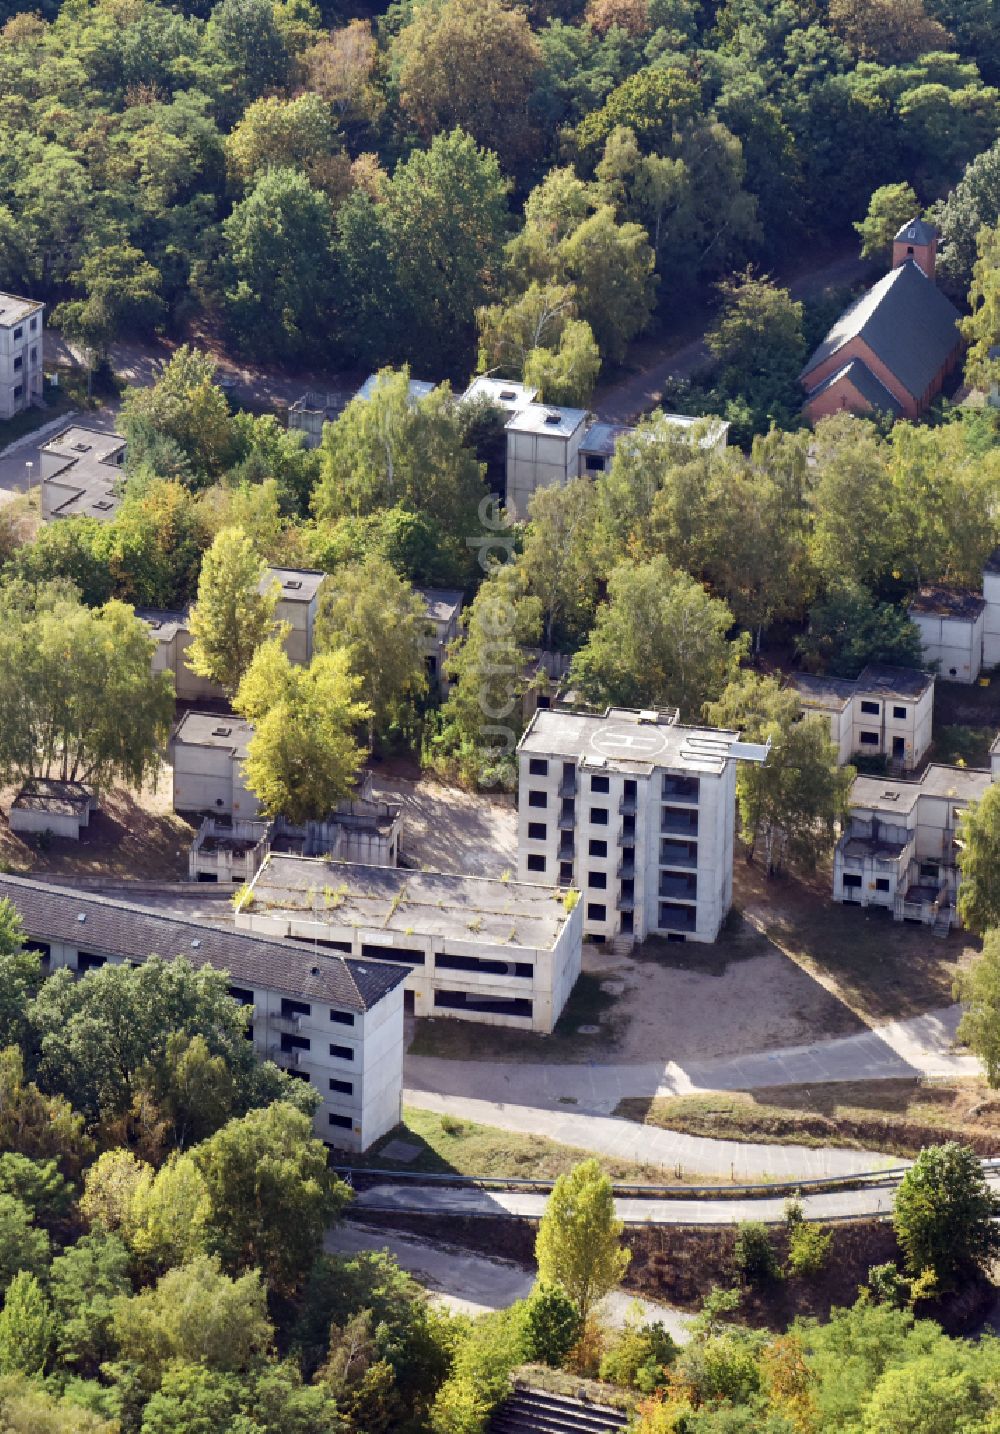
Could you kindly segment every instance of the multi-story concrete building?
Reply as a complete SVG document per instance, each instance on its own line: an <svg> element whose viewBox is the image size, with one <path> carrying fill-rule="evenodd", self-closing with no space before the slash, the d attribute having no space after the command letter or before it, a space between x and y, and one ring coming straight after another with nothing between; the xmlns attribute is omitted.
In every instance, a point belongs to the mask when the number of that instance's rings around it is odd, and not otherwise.
<svg viewBox="0 0 1000 1434"><path fill-rule="evenodd" d="M272 854L264 862L237 908L238 928L289 939L312 951L335 950L370 963L401 962L407 967L407 1006L418 1015L457 1018L539 1032L551 1032L581 970L582 905L570 894L557 888L467 876L366 866Z"/></svg>
<svg viewBox="0 0 1000 1434"><path fill-rule="evenodd" d="M41 398L43 389L43 339L44 305L23 297L0 292L0 420L9 419Z"/></svg>
<svg viewBox="0 0 1000 1434"><path fill-rule="evenodd" d="M278 587L278 599L275 611L275 621L288 623L290 630L286 636L284 646L291 662L306 666L312 661L314 627L318 606L320 590L327 575L321 570L269 567L261 581L259 590L263 593Z"/></svg>
<svg viewBox="0 0 1000 1434"><path fill-rule="evenodd" d="M930 665L935 665L945 681L970 684L978 679L983 663L986 599L970 590L930 585L921 588L908 605L908 615L919 630L924 660Z"/></svg>
<svg viewBox="0 0 1000 1434"><path fill-rule="evenodd" d="M920 764L931 743L935 678L929 672L880 664L869 664L855 680L798 673L788 681L799 697L805 712L821 714L829 720L832 740L837 749L838 765L847 764L855 754L887 757L894 768L907 772Z"/></svg>
<svg viewBox="0 0 1000 1434"><path fill-rule="evenodd" d="M121 471L126 457L126 439L119 434L95 431L79 425L71 425L40 446L41 488L41 510L44 521L86 515L102 521L111 521L121 503Z"/></svg>
<svg viewBox="0 0 1000 1434"><path fill-rule="evenodd" d="M257 796L246 786L244 768L248 744L254 733L252 724L236 716L188 710L175 727L170 744L173 767L173 806L176 811L228 817L236 821L253 820L259 816L260 808Z"/></svg>
<svg viewBox="0 0 1000 1434"><path fill-rule="evenodd" d="M10 899L24 923L29 945L41 953L47 972L65 967L82 974L106 963L142 962L154 954L168 960L182 957L195 967L209 966L228 973L231 995L253 1009L249 1034L261 1059L270 1059L312 1085L322 1098L315 1122L316 1135L330 1144L349 1151L364 1151L399 1122L401 1109L404 966L380 961L354 961L329 950L316 951L153 911L138 905L20 877L0 876L0 898Z"/></svg>
<svg viewBox="0 0 1000 1434"><path fill-rule="evenodd" d="M586 410L532 403L513 412L507 422L506 507L515 518L522 521L527 517L531 497L538 488L564 484L578 475L580 445L587 427L589 415Z"/></svg>
<svg viewBox="0 0 1000 1434"><path fill-rule="evenodd" d="M429 688L444 698L447 694L450 686L445 661L449 647L459 636L459 618L464 598L462 591L419 587L414 590L425 601L428 623L428 629L424 650Z"/></svg>
<svg viewBox="0 0 1000 1434"><path fill-rule="evenodd" d="M597 476L609 470L619 443L637 431L631 426L614 424L599 420L588 428L579 449L579 476ZM700 448L718 453L726 447L730 423L716 418L698 418L664 412L661 418L689 443L697 439Z"/></svg>
<svg viewBox="0 0 1000 1434"><path fill-rule="evenodd" d="M217 684L193 671L188 660L188 649L192 640L186 611L177 612L157 609L135 608L136 616L144 622L155 645L152 660L152 673L169 672L173 675L175 696L178 701L189 702L210 700L222 702L226 700L223 689Z"/></svg>
<svg viewBox="0 0 1000 1434"><path fill-rule="evenodd" d="M343 407L343 396L336 394L308 391L289 406L287 424L290 431L304 434L306 447L314 449L321 445L324 425L337 419Z"/></svg>
<svg viewBox="0 0 1000 1434"><path fill-rule="evenodd" d="M968 804L981 798L994 780L990 771L931 764L916 782L859 776L852 789L850 815L834 854L833 899L839 903L884 907L898 920L920 921L944 932L957 922L955 907L959 881L956 839L959 816Z"/></svg>
<svg viewBox="0 0 1000 1434"><path fill-rule="evenodd" d="M554 710L537 710L519 744L519 792L518 877L580 888L586 933L602 940L629 943L655 933L674 940L714 941L731 904L735 822L735 761L765 761L768 749L739 741L737 732L680 726L676 712L644 712L613 708L600 715Z"/></svg>

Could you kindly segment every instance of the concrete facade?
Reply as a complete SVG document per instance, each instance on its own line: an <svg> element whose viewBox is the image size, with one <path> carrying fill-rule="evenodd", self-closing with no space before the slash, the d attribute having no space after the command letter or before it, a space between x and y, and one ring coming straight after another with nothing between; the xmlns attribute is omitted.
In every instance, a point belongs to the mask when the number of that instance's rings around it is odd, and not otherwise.
<svg viewBox="0 0 1000 1434"><path fill-rule="evenodd" d="M513 413L507 423L506 506L509 513L520 521L527 517L531 497L538 488L565 484L579 472L579 449L588 425L587 410L532 403Z"/></svg>
<svg viewBox="0 0 1000 1434"><path fill-rule="evenodd" d="M993 779L990 771L931 764L917 781L889 780L864 776L856 779L852 790L850 816L835 850L832 898L839 903L882 907L892 912L895 920L916 920L945 932L958 922L955 907L959 883L956 837L960 812L985 794Z"/></svg>
<svg viewBox="0 0 1000 1434"><path fill-rule="evenodd" d="M969 685L977 680L982 669L986 603L982 597L966 590L927 585L920 589L908 606L908 615L919 629L924 659L930 664L936 664L943 679Z"/></svg>
<svg viewBox="0 0 1000 1434"><path fill-rule="evenodd" d="M207 700L225 702L225 694L219 685L195 673L189 665L187 654L192 638L187 623L187 613L156 609L136 608L136 615L144 622L155 645L152 661L152 673L169 672L173 675L175 696L178 701L193 702Z"/></svg>
<svg viewBox="0 0 1000 1434"><path fill-rule="evenodd" d="M0 420L9 419L41 399L43 390L43 351L44 305L29 299L0 292Z"/></svg>
<svg viewBox="0 0 1000 1434"><path fill-rule="evenodd" d="M121 501L120 483L126 455L126 442L123 436L89 429L80 425L71 425L40 446L41 508L43 521L51 521L66 517L87 516L106 522L114 518Z"/></svg>
<svg viewBox="0 0 1000 1434"><path fill-rule="evenodd" d="M425 602L428 621L428 630L424 651L429 686L432 693L437 693L443 700L451 686L445 663L449 647L459 637L459 620L465 595L460 591L419 587L414 590Z"/></svg>
<svg viewBox="0 0 1000 1434"><path fill-rule="evenodd" d="M312 1085L322 1099L314 1122L317 1136L340 1150L362 1151L385 1135L401 1118L404 968L395 964L352 962L330 952L310 953L294 946L169 916L128 903L22 878L0 876L0 897L8 897L21 915L31 946L40 951L46 971L67 968L81 974L107 963L141 962L154 952L167 960L182 956L195 966L209 965L228 973L231 994L253 1011L249 1034L260 1059L270 1059Z"/></svg>
<svg viewBox="0 0 1000 1434"><path fill-rule="evenodd" d="M314 647L314 628L321 587L327 575L319 570L269 567L261 581L260 592L268 592L277 586L279 595L275 611L275 620L289 624L290 630L286 636L284 646L290 661L299 665L308 665L312 659Z"/></svg>
<svg viewBox="0 0 1000 1434"><path fill-rule="evenodd" d="M253 734L253 725L237 716L190 711L183 716L175 729L170 743L173 768L173 807L177 811L229 817L238 820L255 820L261 809L256 796L246 785L243 768L248 743Z"/></svg>
<svg viewBox="0 0 1000 1434"><path fill-rule="evenodd" d="M857 754L887 757L894 767L907 772L920 764L932 741L934 674L911 669L869 664L855 680L797 674L788 681L801 700L804 712L820 714L829 720L831 739L837 749L837 765L845 765Z"/></svg>
<svg viewBox="0 0 1000 1434"><path fill-rule="evenodd" d="M79 782L42 778L36 778L25 783L18 792L10 808L8 822L11 831L21 834L37 834L44 833L79 841L80 831L88 826L91 813L97 808L97 797L93 789Z"/></svg>
<svg viewBox="0 0 1000 1434"><path fill-rule="evenodd" d="M396 870L271 853L236 910L239 929L291 940L310 950L336 949L365 961L403 962L409 969L406 984L409 1004L416 1015L452 1018L550 1033L581 970L583 905L556 888L448 874Z"/></svg>
<svg viewBox="0 0 1000 1434"><path fill-rule="evenodd" d="M714 942L731 903L735 824L735 760L765 761L766 749L739 742L736 732L680 726L674 713L610 709L602 715L552 710L537 710L519 744L518 876L522 881L554 881L580 889L585 933L601 940L631 943L653 933L675 940Z"/></svg>
<svg viewBox="0 0 1000 1434"><path fill-rule="evenodd" d="M988 669L992 669L1000 665L1000 548L989 557L984 567L982 592L985 605L982 637L983 649L983 666Z"/></svg>

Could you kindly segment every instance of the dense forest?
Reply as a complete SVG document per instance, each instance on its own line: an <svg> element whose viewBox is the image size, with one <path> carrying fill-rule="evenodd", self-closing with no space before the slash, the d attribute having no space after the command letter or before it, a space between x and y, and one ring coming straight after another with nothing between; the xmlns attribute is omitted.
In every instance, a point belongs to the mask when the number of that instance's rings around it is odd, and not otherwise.
<svg viewBox="0 0 1000 1434"><path fill-rule="evenodd" d="M655 314L668 331L679 306L751 262L765 269L850 232L879 188L908 184L920 208L940 202L1000 133L1000 35L990 0L728 0L724 5L677 0L535 0L525 7L494 0L398 0L374 20L302 0L229 0L168 6L140 0L5 2L0 7L0 285L57 304L56 317L100 351L119 333L219 322L234 349L265 359L375 365L408 360L426 378L465 378L476 357L476 310L493 309L484 327L531 328L541 367L591 376L598 359L615 362ZM941 270L956 292L965 295L976 242L967 207L944 204ZM998 157L992 155L979 219L996 219Z"/></svg>

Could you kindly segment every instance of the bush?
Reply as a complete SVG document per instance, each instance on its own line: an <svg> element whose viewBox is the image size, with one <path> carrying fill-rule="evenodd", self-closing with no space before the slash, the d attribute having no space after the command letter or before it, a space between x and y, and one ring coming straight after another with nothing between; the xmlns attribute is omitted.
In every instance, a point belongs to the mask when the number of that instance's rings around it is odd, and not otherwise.
<svg viewBox="0 0 1000 1434"><path fill-rule="evenodd" d="M754 1285L780 1278L781 1270L767 1228L761 1221L746 1221L739 1224L733 1250L733 1262L734 1270L744 1284Z"/></svg>
<svg viewBox="0 0 1000 1434"><path fill-rule="evenodd" d="M832 1240L832 1232L825 1231L817 1225L797 1222L790 1232L788 1264L790 1271L795 1275L807 1278L813 1278L820 1274L825 1265Z"/></svg>
<svg viewBox="0 0 1000 1434"><path fill-rule="evenodd" d="M888 1262L868 1268L867 1287L862 1287L862 1294L867 1296L870 1302L900 1310L905 1309L909 1303L911 1291L910 1283L904 1278L894 1263Z"/></svg>
<svg viewBox="0 0 1000 1434"><path fill-rule="evenodd" d="M574 1303L560 1285L537 1283L522 1308L526 1356L529 1361L541 1362L553 1367L560 1367L582 1333L582 1321Z"/></svg>
<svg viewBox="0 0 1000 1434"><path fill-rule="evenodd" d="M628 1388L633 1388L645 1393L651 1393L667 1381L666 1369L674 1362L678 1352L678 1346L661 1323L640 1324L639 1319L631 1317L600 1363L600 1379Z"/></svg>
<svg viewBox="0 0 1000 1434"><path fill-rule="evenodd" d="M456 1137L462 1134L464 1130L464 1125L462 1121L456 1117L446 1114L441 1117L440 1125L443 1132L450 1136Z"/></svg>
<svg viewBox="0 0 1000 1434"><path fill-rule="evenodd" d="M598 1377L606 1342L604 1327L594 1315L589 1315L586 1319L579 1337L567 1355L565 1363L568 1370L581 1377L594 1379Z"/></svg>

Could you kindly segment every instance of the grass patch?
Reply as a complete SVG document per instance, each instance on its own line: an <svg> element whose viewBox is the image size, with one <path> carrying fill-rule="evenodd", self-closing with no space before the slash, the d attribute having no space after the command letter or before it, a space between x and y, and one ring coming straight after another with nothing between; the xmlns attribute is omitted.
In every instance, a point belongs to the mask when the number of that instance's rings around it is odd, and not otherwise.
<svg viewBox="0 0 1000 1434"><path fill-rule="evenodd" d="M910 1017L953 1003L952 987L956 973L976 955L979 944L966 932L953 932L945 939L933 938L925 925L893 921L891 913L883 909L836 905L830 898L830 873L826 867L807 880L789 874L769 881L759 868L738 860L735 871L736 898L743 909L757 912L766 938L840 1000L857 1017L868 1026ZM725 953L727 938L720 937L720 955Z"/></svg>
<svg viewBox="0 0 1000 1434"><path fill-rule="evenodd" d="M402 1123L362 1156L338 1156L338 1163L347 1163L358 1169L373 1168L412 1171L427 1174L449 1174L553 1180L593 1154L587 1151L532 1134L513 1132L434 1112L404 1107ZM674 1171L665 1171L660 1167L600 1156L596 1157L611 1179L655 1184L693 1183L692 1177L679 1182ZM379 1154L388 1142L397 1137L420 1147L420 1155L410 1162L393 1162Z"/></svg>
<svg viewBox="0 0 1000 1434"><path fill-rule="evenodd" d="M578 1061L593 1056L598 1048L603 1056L617 1044L621 1034L621 1021L616 1018L615 1006L618 999L601 990L601 984L614 974L585 972L581 974L551 1035L481 1025L456 1019L417 1018L408 1054L459 1060L523 1059L535 1061ZM579 1027L600 1026L600 1035L580 1035Z"/></svg>
<svg viewBox="0 0 1000 1434"><path fill-rule="evenodd" d="M780 1086L752 1091L714 1092L667 1098L623 1098L614 1114L633 1121L693 1135L736 1140L876 1150L903 1157L915 1156L924 1145L955 1139L970 1144L981 1155L994 1155L1000 1142L1000 1092L991 1091L982 1081L930 1082L915 1079L880 1080Z"/></svg>

